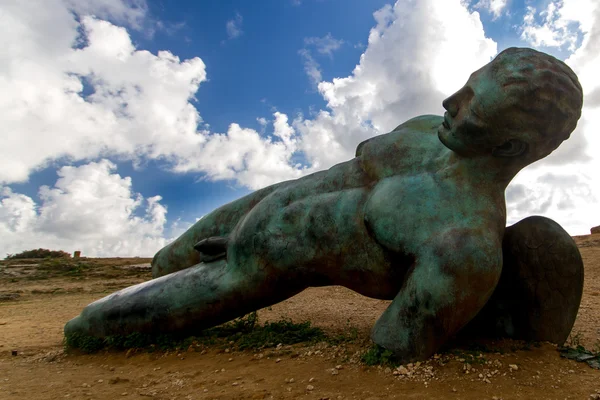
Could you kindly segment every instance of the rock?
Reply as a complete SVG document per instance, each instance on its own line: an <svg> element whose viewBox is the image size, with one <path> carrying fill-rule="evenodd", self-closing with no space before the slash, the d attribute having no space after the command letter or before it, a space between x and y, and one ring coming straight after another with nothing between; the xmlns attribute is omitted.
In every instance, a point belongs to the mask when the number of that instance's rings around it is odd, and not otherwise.
<svg viewBox="0 0 600 400"><path fill-rule="evenodd" d="M590 230L591 234L600 234L600 225L595 227L592 227Z"/></svg>
<svg viewBox="0 0 600 400"><path fill-rule="evenodd" d="M407 375L409 372L407 368L401 365L401 366L397 368L398 372L403 375Z"/></svg>
<svg viewBox="0 0 600 400"><path fill-rule="evenodd" d="M512 372L512 370L517 371L519 369L517 365L515 364L509 364L509 368Z"/></svg>
<svg viewBox="0 0 600 400"><path fill-rule="evenodd" d="M109 379L108 383L110 384L114 384L121 383L129 382L129 379L117 377Z"/></svg>
<svg viewBox="0 0 600 400"><path fill-rule="evenodd" d="M309 391L310 391L314 390L314 386L312 385L307 385L306 389Z"/></svg>

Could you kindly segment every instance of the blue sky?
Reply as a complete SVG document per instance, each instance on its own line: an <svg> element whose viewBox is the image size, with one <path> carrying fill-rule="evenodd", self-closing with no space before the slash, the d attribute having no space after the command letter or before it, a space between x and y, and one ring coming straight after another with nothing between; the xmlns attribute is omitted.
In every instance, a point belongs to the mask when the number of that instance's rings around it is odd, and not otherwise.
<svg viewBox="0 0 600 400"><path fill-rule="evenodd" d="M3 27L6 68L0 69L0 120L4 127L0 182L0 231L6 239L0 247L0 255L37 247L60 247L68 251L79 249L90 255L151 255L202 215L257 188L317 171L350 158L359 141L388 131L410 117L426 113L442 114L441 100L462 86L469 73L488 62L498 52L510 46L531 46L565 60L576 71L589 94L600 87L592 72L599 61L591 49L599 39L592 34L600 12L593 0L536 1L514 0L434 0L389 2L381 0L178 1L136 0L49 0L36 9L17 0L0 5L9 21ZM534 213L553 217L574 235L600 223L598 207L597 140L590 135L597 106L588 106L575 136L549 159L520 174L507 192L509 224Z"/></svg>

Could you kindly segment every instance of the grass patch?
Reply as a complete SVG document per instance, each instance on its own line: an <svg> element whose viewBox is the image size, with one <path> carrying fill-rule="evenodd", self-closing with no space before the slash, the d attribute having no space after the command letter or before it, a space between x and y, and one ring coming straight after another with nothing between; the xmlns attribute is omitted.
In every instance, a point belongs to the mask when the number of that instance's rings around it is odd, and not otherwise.
<svg viewBox="0 0 600 400"><path fill-rule="evenodd" d="M239 350L252 349L261 349L278 346L278 344L289 345L304 342L313 342L325 340L326 336L320 328L312 327L310 322L297 323L287 320L282 320L275 322L267 322L262 325L258 324L257 313L253 312L244 317L222 325L199 332L198 335L191 336L184 339L171 335L153 335L134 333L125 336L119 335L111 336L101 339L76 333L66 336L64 342L67 349L78 349L86 353L93 353L103 349L123 350L128 349L147 349L148 351L161 350L196 348L212 345L232 347Z"/></svg>
<svg viewBox="0 0 600 400"><path fill-rule="evenodd" d="M374 343L361 357L361 361L365 364L370 366L379 365L387 365L393 367L399 366L401 364L398 359L394 356L393 352L382 347Z"/></svg>

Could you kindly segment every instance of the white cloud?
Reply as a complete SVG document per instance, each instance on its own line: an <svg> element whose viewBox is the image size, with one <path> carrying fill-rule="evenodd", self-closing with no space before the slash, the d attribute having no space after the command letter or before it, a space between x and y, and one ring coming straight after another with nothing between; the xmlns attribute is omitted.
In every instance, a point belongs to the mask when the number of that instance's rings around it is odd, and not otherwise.
<svg viewBox="0 0 600 400"><path fill-rule="evenodd" d="M571 26L570 36L582 35L581 46L565 61L578 75L584 94L584 104L581 118L576 129L568 140L561 145L554 153L523 171L516 177L507 193L508 216L511 223L528 215L541 214L554 219L572 234L587 234L592 226L600 224L600 173L600 139L596 133L600 130L600 101L596 100L596 94L600 93L600 77L597 72L600 68L600 4L588 1L571 0L558 3L554 13L561 22L550 26L564 26L568 20L578 22L578 31Z"/></svg>
<svg viewBox="0 0 600 400"><path fill-rule="evenodd" d="M313 57L312 49L316 50L318 54L327 55L331 60L333 57L333 52L339 49L344 44L343 40L336 39L329 33L322 37L309 37L304 39L304 43L305 47L299 50L298 53L302 58L304 62L304 68L314 89L317 89L318 85L322 80L322 71L318 61Z"/></svg>
<svg viewBox="0 0 600 400"><path fill-rule="evenodd" d="M579 37L579 32L585 32L590 30L593 22L593 10L596 6L593 0L557 0L548 2L545 9L538 11L535 7L527 6L527 12L524 17L524 22L520 29L522 29L521 38L534 47L546 46L547 47L562 47L566 44L570 51L574 51Z"/></svg>
<svg viewBox="0 0 600 400"><path fill-rule="evenodd" d="M30 10L16 6L4 10L4 23L0 25L0 44L4 50L0 55L0 123L3 127L3 145L0 149L2 164L0 171L0 182L25 181L32 170L43 167L50 161L63 156L73 160L92 159L102 154L118 154L129 157L171 158L181 150L202 142L206 139L196 132L197 125L201 120L197 111L188 101L206 78L204 63L198 58L182 61L168 51L162 51L156 55L135 49L125 29L88 16L82 17L80 26L66 8L58 3L46 8L44 2ZM72 49L78 35L78 26L86 31L87 46L81 49ZM86 98L83 97L83 77L93 86L94 93ZM52 24L44 24L47 19L52 20Z"/></svg>
<svg viewBox="0 0 600 400"><path fill-rule="evenodd" d="M123 24L139 30L143 25L148 13L148 8L146 0L94 0L93 2L77 0L64 0L68 7L79 15L93 15L98 18L112 21L119 24Z"/></svg>
<svg viewBox="0 0 600 400"><path fill-rule="evenodd" d="M241 26L243 21L243 17L238 13L236 13L236 16L232 19L227 21L226 25L226 29L227 33L229 39L234 39L242 35L243 33Z"/></svg>
<svg viewBox="0 0 600 400"><path fill-rule="evenodd" d="M132 183L129 177L123 178L115 172L115 165L106 159L77 167L66 166L57 171L59 178L53 187L42 186L39 191L41 201L38 206L30 197L13 192L7 187L0 192L0 234L2 238L0 245L0 254L13 253L35 248L61 249L70 252L80 249L86 256L151 256L168 242L164 237L167 210L160 202L162 197L156 196L145 199L139 194L132 191Z"/></svg>
<svg viewBox="0 0 600 400"><path fill-rule="evenodd" d="M369 33L368 46L351 76L319 84L318 89L327 102L328 109L319 111L314 118L297 121L294 125L301 135L300 149L305 152L310 162L322 168L352 158L357 144L361 141L375 135L388 132L401 123L414 116L429 113L440 114L442 110L441 103L443 99L464 84L471 72L489 61L496 53L496 44L485 36L478 12L471 13L457 0L440 2L430 1L411 2L399 1L392 8L389 4L374 14L377 24Z"/></svg>
<svg viewBox="0 0 600 400"><path fill-rule="evenodd" d="M476 9L481 9L485 10L493 15L494 20L500 17L504 11L507 7L508 0L479 0L473 7Z"/></svg>
<svg viewBox="0 0 600 400"><path fill-rule="evenodd" d="M317 86L322 80L322 72L319 64L314 58L309 50L305 48L298 51L304 62L304 69L310 80L314 88L317 88Z"/></svg>
<svg viewBox="0 0 600 400"><path fill-rule="evenodd" d="M350 75L323 82L320 68L312 55L329 54L336 49L332 41L310 41L307 67L328 107L290 121L284 113L274 112L272 120L258 119L263 127L272 121L273 131L261 133L232 122L226 133L209 132L192 100L201 83L207 79L205 65L199 57L183 61L166 50L154 54L135 47L126 29L100 19L122 20L132 26L144 24L131 2L77 0L78 7L87 7L78 20L71 13L74 2L51 0L35 4L15 0L3 2L0 35L0 122L4 129L0 151L0 182L25 181L31 172L58 160L93 160L111 155L134 160L157 159L174 171L202 173L209 180L233 180L254 190L285 179L292 179L352 158L358 142L389 130L415 115L442 112L441 101L463 85L471 72L488 62L497 52L496 44L486 36L478 14L458 0L399 1L393 6L388 5L375 13L376 24L369 34L367 47ZM577 21L584 35L582 45L569 61L579 75L587 95L583 118L572 138L549 158L516 179L540 188L534 192L523 190L522 195L530 200L531 207L516 198L508 202L511 219L530 215L547 203L564 213L570 200L575 208L583 206L566 195L557 200L552 183L541 178L551 172L560 179L576 175L592 165L598 171L598 139L591 134L598 131L600 90L595 71L600 70L597 14L566 1L554 10L550 21ZM19 236L15 232L31 232L33 225L50 229L43 210L70 196L58 185L42 193L46 196L40 205L19 194L4 195L1 215L6 231L13 231L13 243ZM118 204L149 209L144 227L150 232L161 224L151 210L159 210L160 201L136 203L137 197L131 192L128 200ZM597 174L579 180L597 199ZM302 151L312 167L308 168L292 165L292 154ZM585 151L592 161L579 167L568 164ZM125 4L125 12L102 11L101 4ZM575 223L568 219L556 219L565 227L585 225L583 216ZM83 96L84 82L93 86L94 94ZM86 34L78 49L74 49L81 29ZM593 0L580 0L579 5L593 5ZM561 165L560 174L552 169L552 163ZM153 244L162 239L152 235ZM127 199L124 190L118 198Z"/></svg>
<svg viewBox="0 0 600 400"><path fill-rule="evenodd" d="M313 37L305 38L304 42L306 46L314 46L317 51L321 54L327 55L331 57L334 51L338 50L342 46L344 42L343 40L336 39L329 33L323 37Z"/></svg>

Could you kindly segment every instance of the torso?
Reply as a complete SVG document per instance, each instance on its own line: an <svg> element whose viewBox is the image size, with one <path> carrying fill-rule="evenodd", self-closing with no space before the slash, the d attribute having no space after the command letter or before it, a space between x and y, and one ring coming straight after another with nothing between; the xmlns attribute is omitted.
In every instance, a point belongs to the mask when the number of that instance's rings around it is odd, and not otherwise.
<svg viewBox="0 0 600 400"><path fill-rule="evenodd" d="M462 177L459 181L443 173L449 150L437 139L437 128L441 122L441 117L425 116L408 121L391 133L370 139L359 148L359 157L296 181L286 182L265 198L240 222L233 236L243 250L231 256L238 257L242 263L249 262L253 255L260 254L265 265L321 277L319 284L342 284L370 297L391 298L398 292L405 273L431 238L449 229L463 228L478 231L483 235L495 232L501 233L504 228L503 202L499 205L496 198L488 197Z"/></svg>

